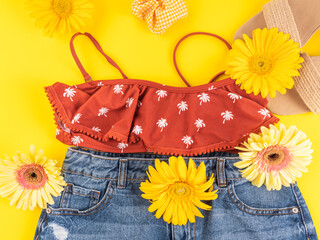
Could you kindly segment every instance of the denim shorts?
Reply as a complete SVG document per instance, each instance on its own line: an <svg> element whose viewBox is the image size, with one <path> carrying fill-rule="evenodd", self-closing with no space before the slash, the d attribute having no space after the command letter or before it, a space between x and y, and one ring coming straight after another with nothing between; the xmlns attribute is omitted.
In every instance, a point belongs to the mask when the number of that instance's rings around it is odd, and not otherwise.
<svg viewBox="0 0 320 240"><path fill-rule="evenodd" d="M62 173L68 185L65 188L59 197L54 197L55 203L41 212L34 239L39 240L104 240L108 239L153 240L211 239L224 240L281 240L314 240L318 239L311 217L306 204L297 185L293 184L289 187L284 187L279 191L267 191L264 186L259 188L242 178L237 168L232 165L239 159L237 154L217 152L210 153L192 158L197 166L203 161L206 165L208 177L213 173L215 177L214 189L218 189L218 198L213 201L203 201L212 206L212 211L202 211L204 218L196 218L196 222L181 226L165 223L162 218L158 219L147 210L151 203L147 200L141 197L140 183L148 178L146 172L149 165L154 166L155 157L166 162L169 156L142 153L138 154L126 154L102 152L78 147L69 147L63 165Z"/></svg>

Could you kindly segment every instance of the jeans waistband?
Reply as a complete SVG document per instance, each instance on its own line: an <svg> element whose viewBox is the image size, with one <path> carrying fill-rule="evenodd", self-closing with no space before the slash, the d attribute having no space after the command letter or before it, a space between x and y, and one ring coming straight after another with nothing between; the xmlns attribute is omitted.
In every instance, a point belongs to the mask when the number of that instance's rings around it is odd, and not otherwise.
<svg viewBox="0 0 320 240"><path fill-rule="evenodd" d="M96 150L79 147L69 147L63 165L63 171L78 174L97 179L111 179L118 180L118 187L125 187L126 182L131 181L145 181L147 178L146 170L147 172L149 165L154 166L155 159L168 162L170 156L144 153L141 154L137 153L115 153L96 151ZM226 181L241 178L241 174L233 164L240 160L237 154L222 152L214 152L194 157L183 157L188 165L188 159L192 158L198 167L201 162L205 163L208 177L214 173L218 186L222 187L226 186Z"/></svg>

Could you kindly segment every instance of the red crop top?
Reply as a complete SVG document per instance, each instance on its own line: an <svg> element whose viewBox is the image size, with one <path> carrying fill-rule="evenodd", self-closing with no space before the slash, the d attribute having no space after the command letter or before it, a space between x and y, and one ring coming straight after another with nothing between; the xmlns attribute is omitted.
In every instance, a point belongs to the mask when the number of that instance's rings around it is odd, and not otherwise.
<svg viewBox="0 0 320 240"><path fill-rule="evenodd" d="M214 151L229 150L240 144L247 139L249 133L259 131L262 125L266 126L279 120L266 109L267 100L252 94L247 94L230 78L211 83L219 74L207 84L199 86L191 87L182 75L177 66L175 57L177 48L183 39L195 34L202 34L216 37L224 42L230 50L231 46L222 38L213 34L200 32L188 34L180 40L174 50L174 63L179 74L188 87L172 87L145 80L128 79L116 63L104 53L98 42L88 33L77 33L72 38L70 44L72 54L87 83L71 86L58 82L51 86L45 88L49 99L54 109L57 128L57 139L66 144L87 147L103 151L124 153L133 152L153 152L162 154L191 156ZM81 64L74 50L73 41L77 35L84 35L90 38L99 51L104 55L110 64L119 70L124 79L93 81Z"/></svg>

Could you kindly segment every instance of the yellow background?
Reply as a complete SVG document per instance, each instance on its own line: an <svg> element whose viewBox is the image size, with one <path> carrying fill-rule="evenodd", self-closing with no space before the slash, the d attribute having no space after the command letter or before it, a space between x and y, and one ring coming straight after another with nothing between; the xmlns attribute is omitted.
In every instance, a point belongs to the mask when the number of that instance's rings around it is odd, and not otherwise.
<svg viewBox="0 0 320 240"><path fill-rule="evenodd" d="M43 87L59 81L69 84L78 84L84 81L71 56L69 48L70 35L52 39L42 35L42 31L34 27L34 19L30 19L23 0L0 0L0 24L1 28L0 49L0 74L1 78L0 111L0 158L6 153L12 155L16 150L27 151L31 143L44 150L47 156L58 160L62 164L67 147L55 139L55 125L53 121L53 113L44 92ZM219 34L231 43L236 30L252 16L260 11L266 0L205 0L187 1L189 16L175 24L163 35L159 36L151 33L144 22L131 14L131 0L93 0L96 9L91 26L84 29L96 37L104 49L122 68L129 77L144 79L175 86L185 86L174 69L172 58L172 51L178 39L189 32L198 31L205 31ZM192 85L203 85L216 73L225 67L223 60L227 52L223 45L210 37L196 36L184 42L178 52L178 61L182 71ZM320 232L320 132L319 123L320 117L310 113L295 116L281 117L281 121L288 126L294 124L306 133L313 142L314 154L314 161L309 167L309 172L297 181L312 214L316 227ZM10 207L8 199L0 198L0 239L32 239L35 231L40 212L38 208L33 211L17 210L14 206ZM85 67L94 79L120 78L120 74L112 68L84 36L76 40L76 48ZM303 49L311 55L320 55L320 32L319 31Z"/></svg>

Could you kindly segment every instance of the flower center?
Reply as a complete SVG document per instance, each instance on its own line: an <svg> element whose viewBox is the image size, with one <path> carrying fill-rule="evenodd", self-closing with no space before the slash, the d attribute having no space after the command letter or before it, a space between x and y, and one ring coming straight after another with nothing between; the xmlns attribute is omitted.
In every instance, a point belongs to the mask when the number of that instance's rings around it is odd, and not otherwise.
<svg viewBox="0 0 320 240"><path fill-rule="evenodd" d="M269 73L272 71L273 67L273 62L271 58L270 57L262 56L255 56L251 58L249 62L249 69L253 72L260 75L264 75Z"/></svg>
<svg viewBox="0 0 320 240"><path fill-rule="evenodd" d="M67 17L71 15L72 8L72 4L71 0L52 0L51 5L51 7L54 13L59 17L63 18Z"/></svg>
<svg viewBox="0 0 320 240"><path fill-rule="evenodd" d="M263 150L258 153L257 158L259 162L259 164L262 169L266 169L268 171L278 171L288 166L288 165L292 160L291 154L289 150L284 146L281 146L277 145L275 146L271 146Z"/></svg>
<svg viewBox="0 0 320 240"><path fill-rule="evenodd" d="M264 160L268 162L271 165L275 165L280 163L284 160L285 156L284 152L282 150L276 149L271 149L271 150L266 152L263 157L264 157Z"/></svg>
<svg viewBox="0 0 320 240"><path fill-rule="evenodd" d="M182 183L176 183L172 185L169 190L170 195L174 198L182 198L187 197L191 194L192 190L190 186L188 184Z"/></svg>
<svg viewBox="0 0 320 240"><path fill-rule="evenodd" d="M44 186L48 179L47 175L44 170L44 169L41 165L37 164L27 164L22 166L17 170L16 175L18 181L21 186L26 189L38 189Z"/></svg>

